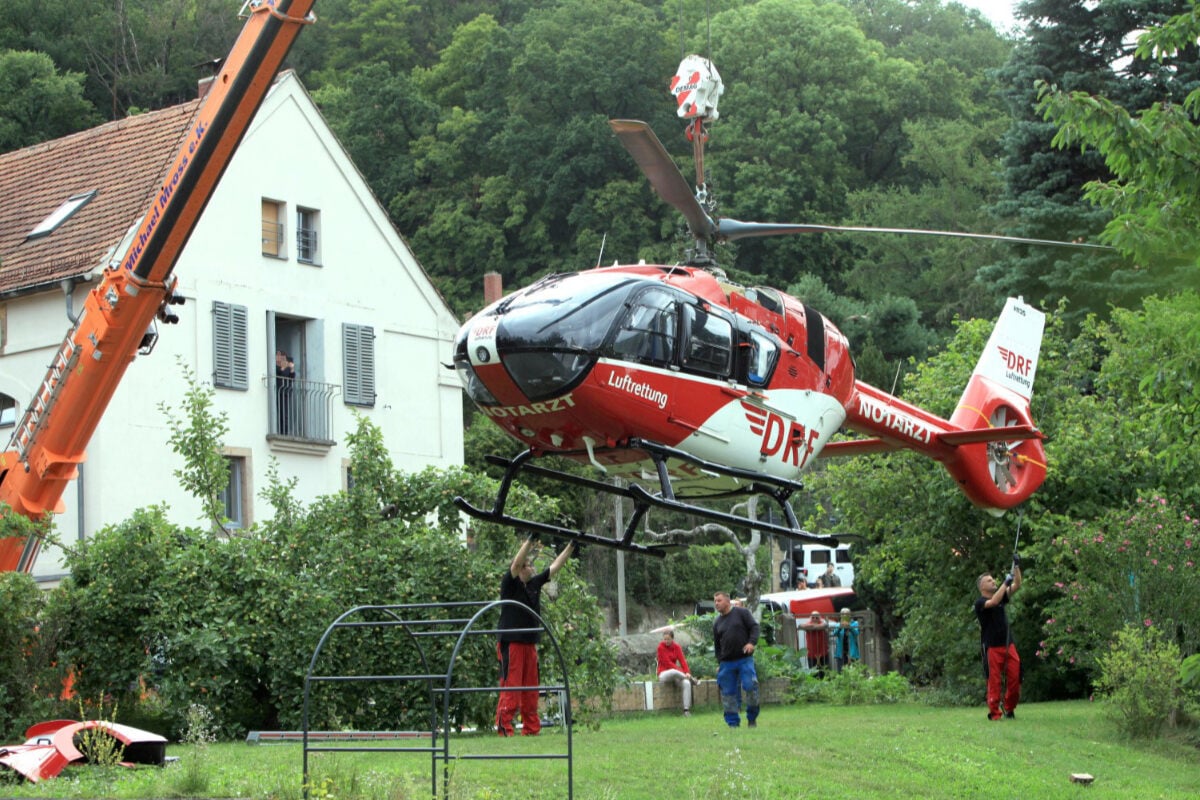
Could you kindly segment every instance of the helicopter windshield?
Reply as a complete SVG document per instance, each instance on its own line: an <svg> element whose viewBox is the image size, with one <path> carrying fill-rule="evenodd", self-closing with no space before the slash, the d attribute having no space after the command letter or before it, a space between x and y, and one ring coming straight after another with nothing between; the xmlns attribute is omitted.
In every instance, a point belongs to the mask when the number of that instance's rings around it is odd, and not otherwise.
<svg viewBox="0 0 1200 800"><path fill-rule="evenodd" d="M626 276L577 274L566 279L536 286L516 297L504 308L499 343L503 349L533 347L562 347L579 350L595 350L600 346L630 287L639 281Z"/></svg>
<svg viewBox="0 0 1200 800"><path fill-rule="evenodd" d="M497 331L497 343L504 364L513 380L531 400L546 399L568 390L583 377L594 362L599 350L630 292L643 281L624 275L578 273L533 287L507 304Z"/></svg>

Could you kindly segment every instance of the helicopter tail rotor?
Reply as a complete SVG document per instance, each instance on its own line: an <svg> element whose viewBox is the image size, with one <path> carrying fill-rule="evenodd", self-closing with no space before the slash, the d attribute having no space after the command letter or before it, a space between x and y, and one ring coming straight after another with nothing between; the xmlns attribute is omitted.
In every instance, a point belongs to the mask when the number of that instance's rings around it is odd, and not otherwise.
<svg viewBox="0 0 1200 800"><path fill-rule="evenodd" d="M846 427L875 437L826 443L821 457L837 457L883 452L900 448L915 450L942 462L972 503L997 515L1027 499L1045 480L1046 464L1041 432L1033 425L1030 402L1044 324L1044 314L1015 297L1009 299L952 416L947 421L862 382L856 382L856 395L849 406Z"/></svg>
<svg viewBox="0 0 1200 800"><path fill-rule="evenodd" d="M998 509L1010 508L1029 496L1046 478L1046 460L1039 434L1034 438L1022 432L1034 430L1030 404L1044 325L1044 314L1016 298L1010 298L987 343L965 391L950 421L963 428L986 429L994 435L985 443L963 448L957 472L966 492L981 506Z"/></svg>

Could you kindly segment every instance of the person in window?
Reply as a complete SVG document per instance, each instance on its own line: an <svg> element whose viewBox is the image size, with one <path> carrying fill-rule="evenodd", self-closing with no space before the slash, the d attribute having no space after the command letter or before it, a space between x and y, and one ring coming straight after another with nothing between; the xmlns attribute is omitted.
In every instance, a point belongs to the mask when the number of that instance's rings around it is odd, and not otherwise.
<svg viewBox="0 0 1200 800"><path fill-rule="evenodd" d="M285 351L277 350L275 355L276 369L277 416L279 424L279 433L283 435L293 435L293 401L295 373L295 363Z"/></svg>

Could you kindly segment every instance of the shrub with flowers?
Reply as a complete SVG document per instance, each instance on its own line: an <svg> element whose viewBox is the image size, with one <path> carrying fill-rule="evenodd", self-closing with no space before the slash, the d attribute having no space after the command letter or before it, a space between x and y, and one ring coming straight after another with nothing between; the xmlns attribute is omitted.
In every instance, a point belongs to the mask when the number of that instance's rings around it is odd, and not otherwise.
<svg viewBox="0 0 1200 800"><path fill-rule="evenodd" d="M1200 528L1200 521L1193 512L1176 508L1163 496L1140 497L1132 510L1112 511L1097 520L1079 523L1054 539L1050 551L1057 598L1048 604L1037 654L1094 670L1097 657L1106 650L1117 632L1130 623L1159 630L1167 640L1174 642L1184 656L1200 652Z"/></svg>

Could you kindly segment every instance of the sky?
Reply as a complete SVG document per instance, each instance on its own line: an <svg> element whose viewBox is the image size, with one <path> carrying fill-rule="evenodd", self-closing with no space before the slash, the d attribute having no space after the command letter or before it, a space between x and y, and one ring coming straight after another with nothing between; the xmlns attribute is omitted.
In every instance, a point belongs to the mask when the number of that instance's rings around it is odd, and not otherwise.
<svg viewBox="0 0 1200 800"><path fill-rule="evenodd" d="M1014 25L1016 21L1013 15L1013 8L1018 0L954 0L967 7L980 10L997 28L1001 32L1008 32Z"/></svg>

